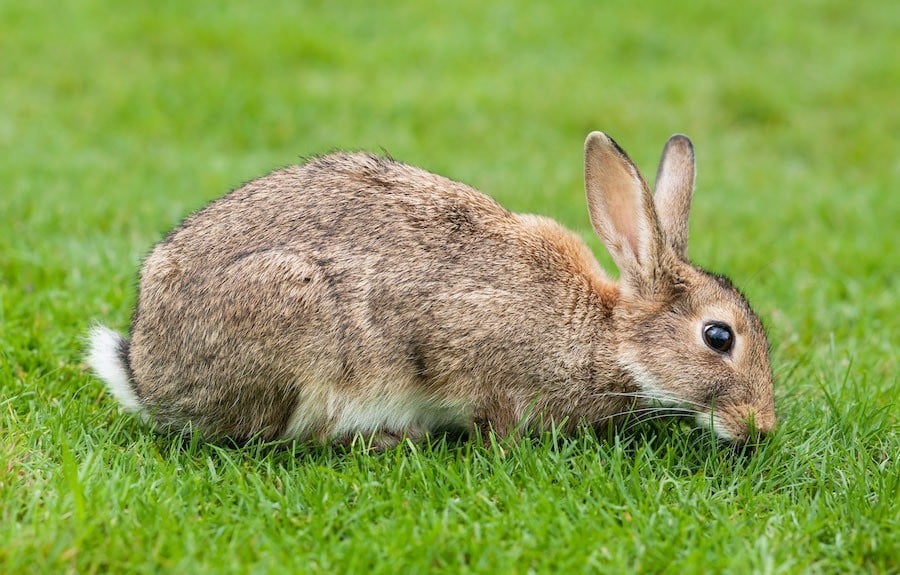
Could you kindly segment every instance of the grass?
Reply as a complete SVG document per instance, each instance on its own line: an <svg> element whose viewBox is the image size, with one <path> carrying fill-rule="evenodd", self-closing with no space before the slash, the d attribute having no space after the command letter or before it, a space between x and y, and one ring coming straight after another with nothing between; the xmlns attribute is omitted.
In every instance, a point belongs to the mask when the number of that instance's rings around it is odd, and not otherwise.
<svg viewBox="0 0 900 575"><path fill-rule="evenodd" d="M637 2L614 8L568 0L532 6L512 2L348 3L145 2L127 5L84 1L0 4L0 382L0 572L373 572L720 572L755 573L897 572L900 568L898 377L900 262L896 245L900 219L896 31L900 26L900 5L894 2L693 3ZM693 136L700 174L692 223L692 255L698 263L734 277L767 323L772 341L780 428L754 455L735 453L680 424L637 427L611 436L546 437L499 450L446 439L374 455L306 446L226 448L153 435L119 411L82 365L82 336L92 320L127 327L140 257L181 217L238 184L308 154L339 148L387 150L395 157L475 185L514 210L550 214L584 236L607 267L610 261L590 231L581 184L581 143L592 128L611 132L650 175L665 137L679 130Z"/></svg>

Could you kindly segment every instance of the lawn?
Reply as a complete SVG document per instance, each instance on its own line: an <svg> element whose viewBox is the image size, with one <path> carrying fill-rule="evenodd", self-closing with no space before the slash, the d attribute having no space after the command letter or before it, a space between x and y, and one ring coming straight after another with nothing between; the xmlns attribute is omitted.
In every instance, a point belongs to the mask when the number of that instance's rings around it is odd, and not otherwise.
<svg viewBox="0 0 900 575"><path fill-rule="evenodd" d="M427 3L315 2L114 2L82 1L0 3L0 543L0 572L237 572L595 572L876 573L900 571L900 364L900 234L900 59L897 55L900 2L633 2L616 7L566 0L536 4L472 1ZM612 265L590 227L582 193L582 141L595 128L611 133L651 177L663 142L673 132L686 132L695 141L699 173L692 224L692 257L698 264L729 275L743 289L769 329L780 427L755 454L736 453L682 423L648 424L600 437L587 430L570 437L548 436L501 449L447 437L376 454L308 446L227 448L154 435L120 411L83 365L83 336L93 320L127 331L140 259L180 218L241 183L309 155L340 148L376 150L476 186L512 209L550 215L584 236L605 266Z"/></svg>

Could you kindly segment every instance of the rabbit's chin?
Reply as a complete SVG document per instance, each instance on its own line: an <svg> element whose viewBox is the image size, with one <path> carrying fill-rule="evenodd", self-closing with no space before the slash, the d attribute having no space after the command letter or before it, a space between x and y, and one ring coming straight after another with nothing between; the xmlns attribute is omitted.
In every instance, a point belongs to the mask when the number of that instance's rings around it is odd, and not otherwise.
<svg viewBox="0 0 900 575"><path fill-rule="evenodd" d="M723 421L721 417L713 412L708 413L698 413L693 417L698 428L710 430L719 438L726 441L733 442L738 439L736 435L730 431Z"/></svg>
<svg viewBox="0 0 900 575"><path fill-rule="evenodd" d="M713 409L701 408L697 403L678 397L661 387L657 381L648 371L638 364L631 363L624 366L633 379L643 398L647 403L661 407L684 408L686 413L694 411L693 418L695 423L699 428L712 431L718 438L730 442L744 442L747 438L734 432L727 423L723 413L718 413Z"/></svg>
<svg viewBox="0 0 900 575"><path fill-rule="evenodd" d="M684 406L689 403L662 387L651 373L640 364L635 361L623 361L622 366L631 377L634 383L642 395L642 398L649 403L654 403L660 406L667 407L679 407Z"/></svg>

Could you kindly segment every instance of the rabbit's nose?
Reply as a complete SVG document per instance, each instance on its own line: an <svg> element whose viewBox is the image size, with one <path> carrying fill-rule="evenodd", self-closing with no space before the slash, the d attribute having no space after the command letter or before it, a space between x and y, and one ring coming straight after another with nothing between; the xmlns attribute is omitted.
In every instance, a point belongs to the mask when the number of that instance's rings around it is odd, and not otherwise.
<svg viewBox="0 0 900 575"><path fill-rule="evenodd" d="M745 413L742 418L746 423L751 434L754 433L761 439L772 432L775 428L776 422L774 410L763 410L755 409L751 407L747 407Z"/></svg>

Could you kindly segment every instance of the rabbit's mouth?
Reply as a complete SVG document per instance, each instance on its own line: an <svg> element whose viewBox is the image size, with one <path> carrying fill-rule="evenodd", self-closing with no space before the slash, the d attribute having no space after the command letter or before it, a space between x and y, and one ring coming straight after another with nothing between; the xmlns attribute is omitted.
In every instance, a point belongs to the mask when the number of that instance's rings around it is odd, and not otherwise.
<svg viewBox="0 0 900 575"><path fill-rule="evenodd" d="M775 418L773 410L759 409L749 405L737 405L717 408L705 414L699 412L694 419L700 427L711 429L720 438L731 442L744 444L754 440L761 440L775 429Z"/></svg>

